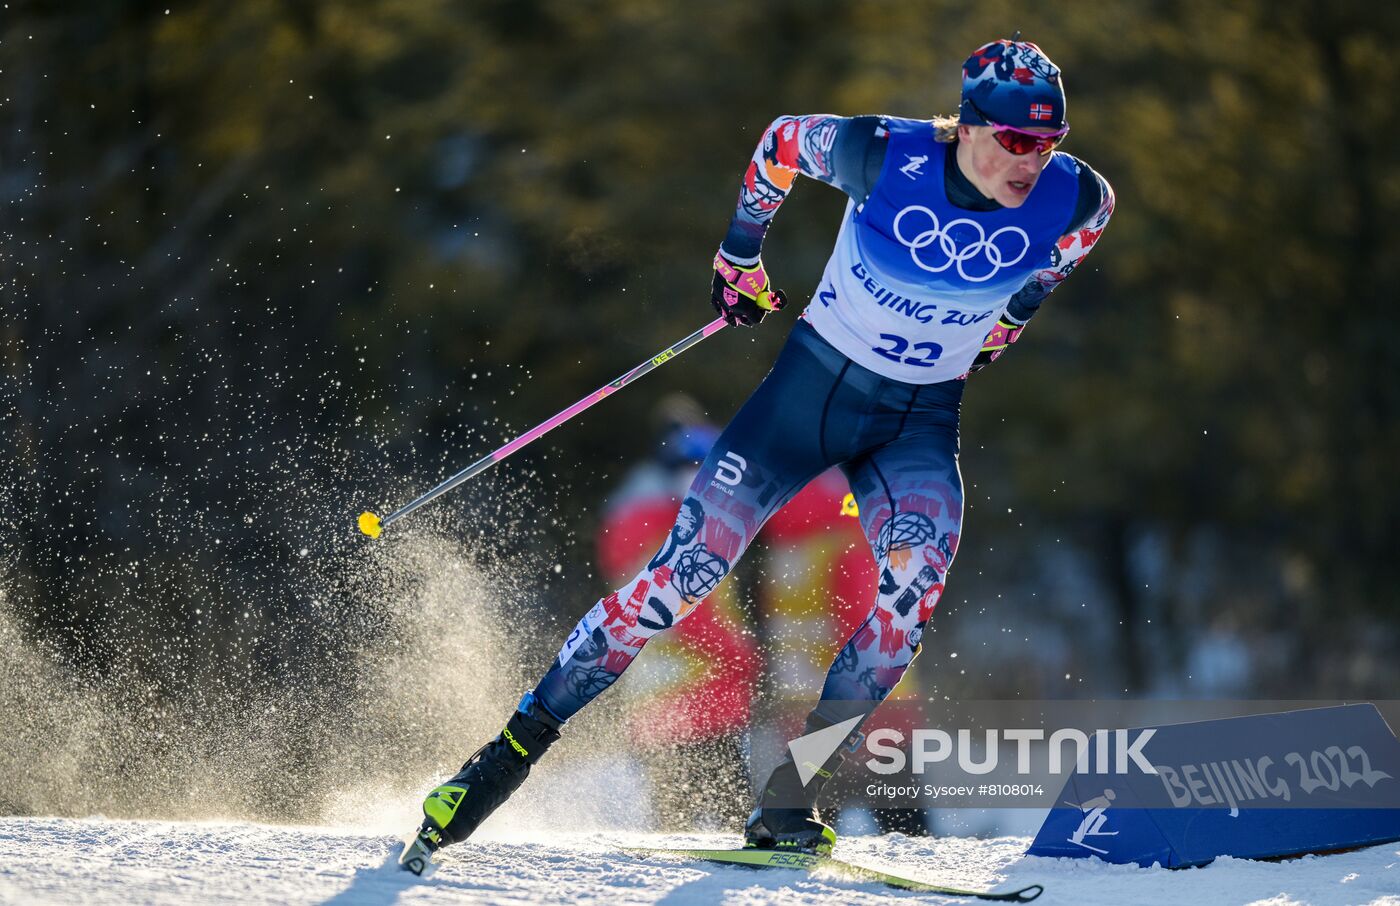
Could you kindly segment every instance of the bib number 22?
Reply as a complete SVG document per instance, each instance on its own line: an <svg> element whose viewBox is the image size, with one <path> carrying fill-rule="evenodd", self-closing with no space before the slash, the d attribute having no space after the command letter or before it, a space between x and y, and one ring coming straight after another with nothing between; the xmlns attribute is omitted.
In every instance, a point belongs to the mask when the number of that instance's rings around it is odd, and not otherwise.
<svg viewBox="0 0 1400 906"><path fill-rule="evenodd" d="M933 367L943 351L942 345L931 342L922 342L911 344L907 338L891 334L881 334L880 338L885 342L883 346L872 347L873 351L885 358L895 362L914 366ZM911 350L916 354L904 355Z"/></svg>

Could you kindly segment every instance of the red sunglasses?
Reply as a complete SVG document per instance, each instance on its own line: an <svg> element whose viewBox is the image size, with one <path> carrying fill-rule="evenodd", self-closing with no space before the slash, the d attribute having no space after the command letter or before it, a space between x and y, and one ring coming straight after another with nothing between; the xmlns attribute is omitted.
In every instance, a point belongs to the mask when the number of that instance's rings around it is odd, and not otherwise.
<svg viewBox="0 0 1400 906"><path fill-rule="evenodd" d="M1050 133L1034 132L1024 129L994 122L983 113L971 100L967 98L967 103L984 120L984 124L994 130L993 136L1002 147L1014 155L1025 155L1033 151L1042 156L1049 155L1064 139L1070 130L1067 124L1057 131Z"/></svg>
<svg viewBox="0 0 1400 906"><path fill-rule="evenodd" d="M989 121L987 125L993 129L993 136L1002 147L1014 155L1025 155L1033 151L1042 156L1048 155L1062 142L1069 132L1068 124L1054 133L1038 133Z"/></svg>

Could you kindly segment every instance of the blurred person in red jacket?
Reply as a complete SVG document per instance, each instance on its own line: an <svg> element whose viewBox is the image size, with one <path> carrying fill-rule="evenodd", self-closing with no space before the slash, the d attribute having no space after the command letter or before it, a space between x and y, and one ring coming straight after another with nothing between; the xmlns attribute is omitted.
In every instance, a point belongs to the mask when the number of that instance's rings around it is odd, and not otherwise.
<svg viewBox="0 0 1400 906"><path fill-rule="evenodd" d="M750 713L762 665L757 647L739 606L733 582L712 593L706 605L648 646L650 654L620 690L625 693L629 742L645 766L657 820L663 829L683 829L706 825L721 826L743 820L751 783L747 769ZM605 502L597 536L598 563L605 581L619 583L642 569L675 522L676 511L698 467L719 435L695 401L682 393L663 398L656 411L658 441L650 457L633 467Z"/></svg>

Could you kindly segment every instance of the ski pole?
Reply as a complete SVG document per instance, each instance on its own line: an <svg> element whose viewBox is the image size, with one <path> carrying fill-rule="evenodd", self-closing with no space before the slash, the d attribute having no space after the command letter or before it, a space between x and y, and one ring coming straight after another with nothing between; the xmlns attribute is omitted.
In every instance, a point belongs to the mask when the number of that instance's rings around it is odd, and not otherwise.
<svg viewBox="0 0 1400 906"><path fill-rule="evenodd" d="M713 321L570 406L447 479L429 491L382 519L370 511L363 512L358 519L360 532L377 539L384 528L489 468L616 391L659 367L682 352L726 326L725 320L721 317Z"/></svg>

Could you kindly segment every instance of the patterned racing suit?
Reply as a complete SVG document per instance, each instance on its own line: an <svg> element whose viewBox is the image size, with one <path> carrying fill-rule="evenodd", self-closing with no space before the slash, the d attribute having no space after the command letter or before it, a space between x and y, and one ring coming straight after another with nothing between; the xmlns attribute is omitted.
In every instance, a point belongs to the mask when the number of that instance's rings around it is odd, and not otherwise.
<svg viewBox="0 0 1400 906"><path fill-rule="evenodd" d="M869 715L892 690L916 655L959 543L964 491L958 464L960 402L969 368L998 318L1024 325L1045 298L1082 260L1104 229L1114 206L1108 182L1074 157L1055 151L1023 206L1008 210L978 193L955 163L955 144L937 142L931 122L880 117L781 116L768 127L748 169L723 251L738 264L755 262L767 227L799 174L839 187L850 197L824 278L768 375L731 421L698 471L665 542L632 580L598 602L578 623L533 694L555 716L565 721L614 682L652 637L686 618L725 577L767 520L815 476L835 465L844 470L857 501L862 529L876 560L879 579L870 611L841 649L826 674L817 711L830 723Z"/></svg>

